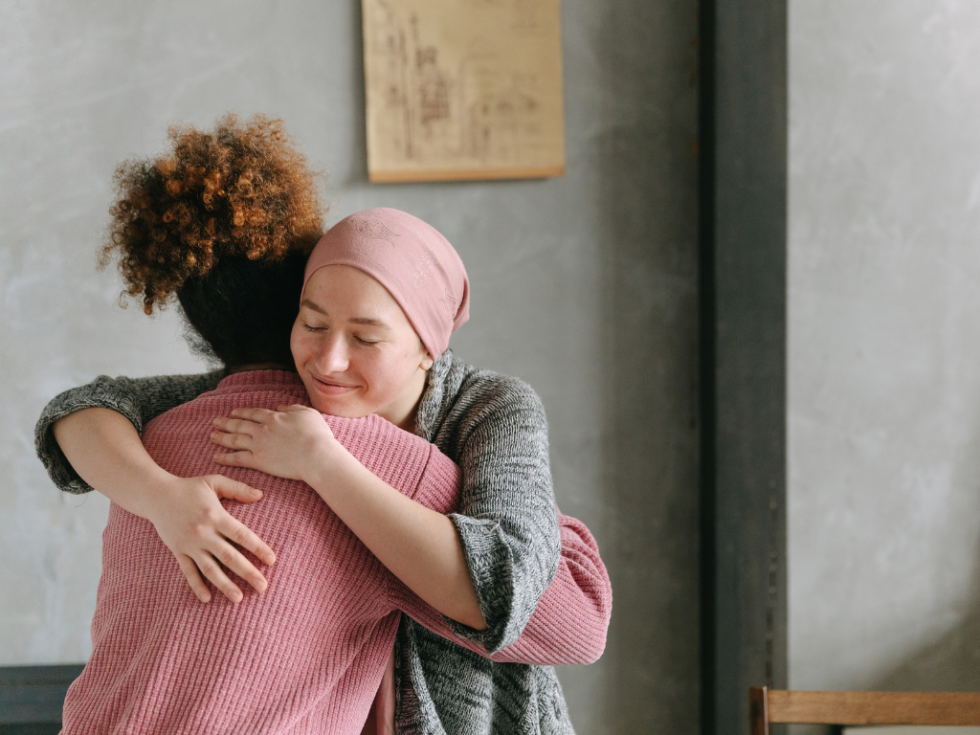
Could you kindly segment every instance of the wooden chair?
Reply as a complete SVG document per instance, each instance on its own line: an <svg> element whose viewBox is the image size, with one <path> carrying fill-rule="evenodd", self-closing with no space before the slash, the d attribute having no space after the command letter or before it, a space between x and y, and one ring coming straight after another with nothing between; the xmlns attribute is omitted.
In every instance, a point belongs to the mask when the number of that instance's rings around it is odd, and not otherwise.
<svg viewBox="0 0 980 735"><path fill-rule="evenodd" d="M768 690L766 687L750 688L750 713L751 735L769 735L769 723L837 725L887 725L980 726L980 693L916 692L850 692Z"/></svg>

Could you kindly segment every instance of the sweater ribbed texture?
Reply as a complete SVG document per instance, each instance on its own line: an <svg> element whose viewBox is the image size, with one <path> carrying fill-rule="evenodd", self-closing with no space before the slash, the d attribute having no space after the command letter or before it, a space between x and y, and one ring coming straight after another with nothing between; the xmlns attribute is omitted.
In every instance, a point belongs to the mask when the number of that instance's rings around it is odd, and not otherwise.
<svg viewBox="0 0 980 735"><path fill-rule="evenodd" d="M231 375L214 390L149 422L142 437L147 450L163 468L182 477L221 472L264 491L264 499L251 505L225 501L225 507L277 551L277 562L264 571L270 586L262 596L244 586L244 600L236 606L217 593L207 606L196 599L152 525L113 504L103 539L103 570L92 628L93 654L81 677L70 687L64 709L64 733L287 733L360 733L396 636L400 606L418 606L416 597L402 594L400 603L389 594L392 577L308 485L244 469L223 468L212 461L215 448L208 440L212 419L241 406L273 408L283 403L307 403L301 382L289 373L264 371ZM443 514L453 508L459 477L458 467L427 442L373 415L363 419L326 418L337 439L374 474L414 499Z"/></svg>

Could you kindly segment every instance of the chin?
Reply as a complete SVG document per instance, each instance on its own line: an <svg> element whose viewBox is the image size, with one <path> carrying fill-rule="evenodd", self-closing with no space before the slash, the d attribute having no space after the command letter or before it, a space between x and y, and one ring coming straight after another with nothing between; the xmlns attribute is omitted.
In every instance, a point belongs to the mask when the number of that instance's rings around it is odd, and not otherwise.
<svg viewBox="0 0 980 735"><path fill-rule="evenodd" d="M372 413L363 407L353 406L346 406L338 402L318 400L311 401L313 408L322 413L328 415L347 418L362 418Z"/></svg>

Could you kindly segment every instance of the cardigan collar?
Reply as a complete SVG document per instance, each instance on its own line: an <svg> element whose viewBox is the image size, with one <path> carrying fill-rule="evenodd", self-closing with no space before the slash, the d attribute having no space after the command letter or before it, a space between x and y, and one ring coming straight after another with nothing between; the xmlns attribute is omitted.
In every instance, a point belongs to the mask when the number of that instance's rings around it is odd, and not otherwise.
<svg viewBox="0 0 980 735"><path fill-rule="evenodd" d="M449 375L455 359L451 350L447 349L436 360L428 372L426 386L417 408L415 433L430 442L436 434L448 410L448 406L444 406L449 379Z"/></svg>

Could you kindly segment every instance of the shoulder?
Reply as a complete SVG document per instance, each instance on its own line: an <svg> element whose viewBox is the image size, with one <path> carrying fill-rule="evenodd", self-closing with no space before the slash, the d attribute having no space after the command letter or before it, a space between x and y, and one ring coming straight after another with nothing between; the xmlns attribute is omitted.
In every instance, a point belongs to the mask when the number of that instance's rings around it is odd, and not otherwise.
<svg viewBox="0 0 980 735"><path fill-rule="evenodd" d="M154 376L134 379L120 378L111 379L112 386L139 396L151 408L159 409L160 413L153 412L157 417L180 410L185 410L187 405L195 405L205 397L212 394L227 375L223 369L207 373L191 375Z"/></svg>
<svg viewBox="0 0 980 735"><path fill-rule="evenodd" d="M539 396L529 384L519 378L503 375L491 370L476 368L451 355L438 378L442 383L442 399L437 433L444 439L452 438L452 444L459 446L476 432L503 440L533 435L541 439L547 438L547 421L544 406Z"/></svg>
<svg viewBox="0 0 980 735"><path fill-rule="evenodd" d="M110 377L106 375L100 375L90 384L74 390L81 390L85 389L106 391L119 390L127 390L148 392L153 391L178 394L194 391L201 392L214 389L227 374L224 368L199 374L163 375L133 378L125 376Z"/></svg>
<svg viewBox="0 0 980 735"><path fill-rule="evenodd" d="M182 403L192 400L203 393L215 390L223 379L227 376L227 372L223 369L200 374L154 376L140 379L130 379L130 384L146 392L151 393L156 400L163 402L175 401Z"/></svg>
<svg viewBox="0 0 980 735"><path fill-rule="evenodd" d="M472 369L461 383L456 395L456 404L484 411L530 410L543 412L543 405L540 398L531 386L519 378L503 375L490 370Z"/></svg>
<svg viewBox="0 0 980 735"><path fill-rule="evenodd" d="M449 363L443 373L445 403L455 409L463 408L469 410L485 411L530 410L543 412L543 405L539 396L529 384L519 378L505 375L491 370L476 368L450 354Z"/></svg>

